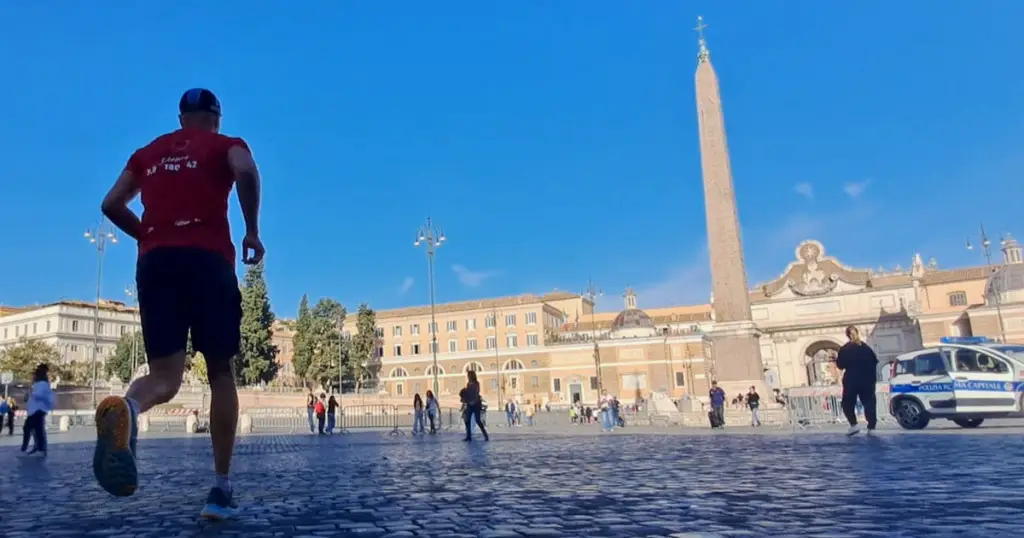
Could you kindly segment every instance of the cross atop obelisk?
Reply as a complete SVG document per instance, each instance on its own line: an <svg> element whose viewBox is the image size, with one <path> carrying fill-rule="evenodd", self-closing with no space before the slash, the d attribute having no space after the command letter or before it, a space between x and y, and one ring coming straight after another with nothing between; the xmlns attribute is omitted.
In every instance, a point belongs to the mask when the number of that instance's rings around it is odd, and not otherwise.
<svg viewBox="0 0 1024 538"><path fill-rule="evenodd" d="M702 18L698 17L699 52L695 80L701 158L705 203L708 246L711 270L713 298L712 302L715 324L710 336L714 342L714 370L720 384L728 393L745 392L750 385L766 390L756 326L752 320L738 215L718 79L710 60L703 31L706 27Z"/></svg>
<svg viewBox="0 0 1024 538"><path fill-rule="evenodd" d="M708 60L710 54L706 42L704 35L704 29L708 27L704 22L702 16L697 16L697 26L693 29L698 33L699 41L699 45L698 62L702 62Z"/></svg>

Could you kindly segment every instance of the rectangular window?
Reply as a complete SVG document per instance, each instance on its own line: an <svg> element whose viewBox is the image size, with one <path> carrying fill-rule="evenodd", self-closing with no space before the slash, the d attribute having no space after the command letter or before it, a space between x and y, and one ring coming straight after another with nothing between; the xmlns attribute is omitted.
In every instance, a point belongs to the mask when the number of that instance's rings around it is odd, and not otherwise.
<svg viewBox="0 0 1024 538"><path fill-rule="evenodd" d="M15 329L15 336L16 338L20 336L20 326L16 326Z"/></svg>
<svg viewBox="0 0 1024 538"><path fill-rule="evenodd" d="M539 377L537 376L532 376L531 379L531 387L535 387L533 388L539 387Z"/></svg>
<svg viewBox="0 0 1024 538"><path fill-rule="evenodd" d="M78 351L78 346L76 345L71 345L70 347L70 351L73 352L77 353Z"/></svg>
<svg viewBox="0 0 1024 538"><path fill-rule="evenodd" d="M32 328L32 334L37 334L37 323L33 323Z"/></svg>
<svg viewBox="0 0 1024 538"><path fill-rule="evenodd" d="M593 390L597 390L598 388L598 380L597 376L591 376L590 379L590 389Z"/></svg>
<svg viewBox="0 0 1024 538"><path fill-rule="evenodd" d="M451 320L447 321L447 327L446 327L448 332L456 332L458 324L456 320Z"/></svg>
<svg viewBox="0 0 1024 538"><path fill-rule="evenodd" d="M539 336L536 334L528 334L527 337L527 345L530 346L538 346L539 344Z"/></svg>
<svg viewBox="0 0 1024 538"><path fill-rule="evenodd" d="M438 352L438 346L437 342L431 342L430 345L431 353L435 353Z"/></svg>
<svg viewBox="0 0 1024 538"><path fill-rule="evenodd" d="M382 346L377 348L377 357L380 358L384 357L384 346L383 348Z"/></svg>
<svg viewBox="0 0 1024 538"><path fill-rule="evenodd" d="M475 317L471 319L466 319L465 321L466 329L467 331L476 330L477 326Z"/></svg>
<svg viewBox="0 0 1024 538"><path fill-rule="evenodd" d="M6 339L8 338L8 329L6 328L4 328L3 333L3 338Z"/></svg>
<svg viewBox="0 0 1024 538"><path fill-rule="evenodd" d="M420 333L420 328L419 324L414 324L410 325L410 334L413 335L419 335Z"/></svg>
<svg viewBox="0 0 1024 538"><path fill-rule="evenodd" d="M457 340L449 340L448 343L448 351L449 353L453 353L457 352Z"/></svg>
<svg viewBox="0 0 1024 538"><path fill-rule="evenodd" d="M537 322L537 317L535 312L529 312L525 314L526 322L527 325L535 325Z"/></svg>
<svg viewBox="0 0 1024 538"><path fill-rule="evenodd" d="M78 332L79 330L79 321L77 320L73 320L71 326L71 331L74 332Z"/></svg>
<svg viewBox="0 0 1024 538"><path fill-rule="evenodd" d="M420 344L416 343L412 345L412 354L415 355L419 355L420 353Z"/></svg>
<svg viewBox="0 0 1024 538"><path fill-rule="evenodd" d="M494 349L496 346L496 338L493 336L488 336L486 339L486 349L489 350Z"/></svg>
<svg viewBox="0 0 1024 538"><path fill-rule="evenodd" d="M429 329L431 334L436 334L438 331L438 326L436 322L431 322L429 325Z"/></svg>
<svg viewBox="0 0 1024 538"><path fill-rule="evenodd" d="M514 327L516 324L516 315L514 314L510 314L505 316L505 326L508 327Z"/></svg>
<svg viewBox="0 0 1024 538"><path fill-rule="evenodd" d="M394 357L398 357L402 356L402 346L397 344L393 346Z"/></svg>
<svg viewBox="0 0 1024 538"><path fill-rule="evenodd" d="M393 329L393 337L402 337L402 327L400 326L394 326Z"/></svg>
<svg viewBox="0 0 1024 538"><path fill-rule="evenodd" d="M957 291L949 294L948 297L950 306L966 306L968 303L966 292L962 291Z"/></svg>
<svg viewBox="0 0 1024 538"><path fill-rule="evenodd" d="M495 319L494 315L489 315L485 317L485 324L486 328L494 328L495 326Z"/></svg>
<svg viewBox="0 0 1024 538"><path fill-rule="evenodd" d="M562 389L561 388L561 379L555 377L552 381L553 392L558 393L560 393Z"/></svg>
<svg viewBox="0 0 1024 538"><path fill-rule="evenodd" d="M379 338L384 338L384 330L385 329L377 327L379 328L375 328L375 334L376 338L381 339Z"/></svg>
<svg viewBox="0 0 1024 538"><path fill-rule="evenodd" d="M511 334L506 336L506 340L507 348L513 349L517 347L517 335Z"/></svg>
<svg viewBox="0 0 1024 538"><path fill-rule="evenodd" d="M675 385L679 387L685 386L685 373L683 372L675 372Z"/></svg>
<svg viewBox="0 0 1024 538"><path fill-rule="evenodd" d="M128 327L124 325L120 326L120 335L123 336L128 333L127 332Z"/></svg>
<svg viewBox="0 0 1024 538"><path fill-rule="evenodd" d="M471 338L466 340L466 347L467 351L477 351L478 347L477 346L477 340L473 338Z"/></svg>

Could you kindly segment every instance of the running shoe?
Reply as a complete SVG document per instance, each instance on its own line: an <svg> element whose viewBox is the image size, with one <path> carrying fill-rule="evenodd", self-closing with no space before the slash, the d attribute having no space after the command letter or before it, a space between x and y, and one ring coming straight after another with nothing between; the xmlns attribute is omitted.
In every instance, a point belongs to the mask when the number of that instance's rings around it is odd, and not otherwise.
<svg viewBox="0 0 1024 538"><path fill-rule="evenodd" d="M853 436L859 433L860 429L858 425L853 425L848 428L846 436Z"/></svg>
<svg viewBox="0 0 1024 538"><path fill-rule="evenodd" d="M237 512L237 505L233 501L231 492L226 493L220 487L213 487L210 491L205 505L200 513L200 517L206 519L219 521L233 518Z"/></svg>
<svg viewBox="0 0 1024 538"><path fill-rule="evenodd" d="M110 494L121 497L131 496L137 490L138 478L135 456L137 437L137 418L125 398L117 396L108 396L97 407L95 420L97 429L97 444L94 452L93 465L94 474L100 486Z"/></svg>

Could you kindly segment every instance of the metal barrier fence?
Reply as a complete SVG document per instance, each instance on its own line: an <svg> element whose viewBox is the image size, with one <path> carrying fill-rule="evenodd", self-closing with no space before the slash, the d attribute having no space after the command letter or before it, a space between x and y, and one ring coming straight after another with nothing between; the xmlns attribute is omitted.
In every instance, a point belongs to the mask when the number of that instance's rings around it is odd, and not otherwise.
<svg viewBox="0 0 1024 538"><path fill-rule="evenodd" d="M786 425L793 430L819 428L828 425L843 424L847 423L841 404L843 390L841 386L836 386L794 388L784 391ZM889 412L890 395L887 384L876 385L876 413L879 424L896 422ZM863 421L863 407L857 402L858 423Z"/></svg>
<svg viewBox="0 0 1024 538"><path fill-rule="evenodd" d="M399 406L383 404L348 406L339 408L335 416L334 431L338 433L348 433L352 430L384 430L390 435L404 435L406 430L411 431L415 424L416 415L412 406ZM304 408L249 408L244 411L252 418L254 431L265 430L286 430L290 432L307 431L314 432L319 430L318 420L308 409ZM439 431L450 430L461 422L459 410L444 408L435 416L435 428ZM423 412L424 429L429 432L430 424L429 415ZM325 417L325 430L330 426L329 417Z"/></svg>

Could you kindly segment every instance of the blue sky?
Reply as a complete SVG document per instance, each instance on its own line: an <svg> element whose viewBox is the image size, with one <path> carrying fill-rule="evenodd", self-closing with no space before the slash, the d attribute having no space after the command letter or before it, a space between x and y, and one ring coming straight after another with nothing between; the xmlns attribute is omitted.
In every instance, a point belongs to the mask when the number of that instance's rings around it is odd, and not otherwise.
<svg viewBox="0 0 1024 538"><path fill-rule="evenodd" d="M1024 3L988 1L971 4L922 2L858 2L856 7L832 2L679 2L563 1L559 2L311 2L299 4L183 1L131 2L107 11L87 3L9 2L0 21L0 69L6 79L1 114L0 303L17 305L93 296L96 256L81 233L99 220L98 203L133 150L176 125L176 103L183 90L197 85L212 88L225 104L224 131L248 140L264 175L263 229L272 301L279 315L292 316L302 293L387 308L427 302L427 260L412 244L415 229L431 214L450 236L437 258L438 301L560 289L579 292L591 277L609 294L604 307L615 308L626 285L637 288L641 307L706 301L709 289L693 83L696 49L695 16L704 14L713 61L720 78L751 284L778 276L803 238L819 238L830 254L853 266L908 265L915 251L948 267L980 261L962 245L983 219L994 237L1005 231L1024 233L1020 213L1024 159L1024 73L1017 67L1024 44ZM113 246L106 259L104 296L121 299L134 270L134 244ZM233 208L236 237L241 231L237 208Z"/></svg>

